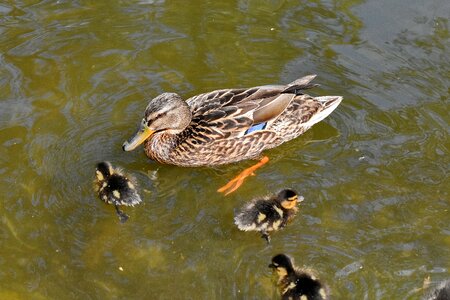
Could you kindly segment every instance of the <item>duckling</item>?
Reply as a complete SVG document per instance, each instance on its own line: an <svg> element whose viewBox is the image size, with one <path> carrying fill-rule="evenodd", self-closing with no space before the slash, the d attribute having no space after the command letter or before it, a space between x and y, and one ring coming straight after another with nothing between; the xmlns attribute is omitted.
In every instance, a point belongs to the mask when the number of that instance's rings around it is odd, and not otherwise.
<svg viewBox="0 0 450 300"><path fill-rule="evenodd" d="M447 280L442 282L425 297L424 300L450 300L450 280Z"/></svg>
<svg viewBox="0 0 450 300"><path fill-rule="evenodd" d="M130 217L118 208L122 205L129 206L133 206L140 203L142 201L136 189L136 184L134 178L125 175L120 168L113 168L110 162L105 161L97 164L96 173L96 177L94 183L95 190L98 194L99 198L108 204L113 204L121 222L125 222Z"/></svg>
<svg viewBox="0 0 450 300"><path fill-rule="evenodd" d="M323 285L311 270L299 269L294 266L291 258L284 254L278 254L272 258L272 263L268 266L274 269L277 273L279 277L278 282L279 289L281 293L282 299L299 300L324 300L328 299L328 294L327 287Z"/></svg>
<svg viewBox="0 0 450 300"><path fill-rule="evenodd" d="M247 231L259 231L264 239L270 244L270 239L269 232L278 230L286 226L287 223L294 217L298 210L297 204L305 199L298 195L296 191L289 189L284 189L277 194L276 196L266 197L262 199L256 199L245 205L238 214L234 218L235 223L240 230Z"/></svg>

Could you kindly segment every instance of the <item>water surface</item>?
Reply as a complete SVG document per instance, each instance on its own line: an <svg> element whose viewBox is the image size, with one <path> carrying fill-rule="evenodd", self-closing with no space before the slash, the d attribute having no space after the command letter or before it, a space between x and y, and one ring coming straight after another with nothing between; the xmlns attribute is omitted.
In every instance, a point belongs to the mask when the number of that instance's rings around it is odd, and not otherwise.
<svg viewBox="0 0 450 300"><path fill-rule="evenodd" d="M153 1L11 1L0 3L0 192L0 299L279 299L268 264L272 256L282 251L294 257L298 265L315 268L331 289L334 299L420 299L424 279L429 275L433 284L450 277L449 122L449 2L444 0L244 1L198 1L182 2L157 0ZM120 144L134 132L149 99L165 91L176 91L184 98L213 89L285 83L308 74L318 74L319 87L310 92L315 95L343 95L345 100L331 116L297 139L265 153L272 159L236 193L224 199L215 190L253 161L216 168L179 168L150 162L141 150L124 154ZM269 247L257 234L238 232L232 221L235 210L248 200L286 187L297 188L305 198L299 215L289 227L273 236ZM95 163L107 159L137 176L144 204L126 210L131 220L121 225L113 209L96 198L92 189Z"/></svg>

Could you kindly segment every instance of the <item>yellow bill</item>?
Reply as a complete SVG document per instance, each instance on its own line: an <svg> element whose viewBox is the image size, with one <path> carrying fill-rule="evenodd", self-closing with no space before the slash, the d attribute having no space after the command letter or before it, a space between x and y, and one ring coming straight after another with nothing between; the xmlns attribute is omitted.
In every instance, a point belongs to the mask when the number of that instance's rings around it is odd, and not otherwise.
<svg viewBox="0 0 450 300"><path fill-rule="evenodd" d="M136 133L128 140L124 142L123 146L122 146L124 151L131 151L141 144L152 135L155 131L151 130L145 123L146 122L142 122L139 127Z"/></svg>

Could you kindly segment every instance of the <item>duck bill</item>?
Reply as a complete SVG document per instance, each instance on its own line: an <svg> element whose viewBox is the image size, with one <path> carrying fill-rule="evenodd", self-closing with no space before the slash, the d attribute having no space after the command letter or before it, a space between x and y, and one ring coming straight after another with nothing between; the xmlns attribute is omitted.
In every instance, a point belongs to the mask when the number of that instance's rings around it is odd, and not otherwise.
<svg viewBox="0 0 450 300"><path fill-rule="evenodd" d="M126 151L131 151L133 150L141 144L152 135L155 131L151 130L146 124L142 123L141 124L136 133L128 140L124 142L123 146L123 150Z"/></svg>

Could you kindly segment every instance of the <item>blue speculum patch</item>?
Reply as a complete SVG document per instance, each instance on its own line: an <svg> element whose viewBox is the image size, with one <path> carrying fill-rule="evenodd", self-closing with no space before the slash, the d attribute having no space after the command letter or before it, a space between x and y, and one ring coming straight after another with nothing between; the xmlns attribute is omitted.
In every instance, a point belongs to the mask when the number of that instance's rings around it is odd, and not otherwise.
<svg viewBox="0 0 450 300"><path fill-rule="evenodd" d="M255 125L254 125L248 129L245 133L245 135L250 133L254 131L262 130L266 128L267 122L263 123L262 123Z"/></svg>

